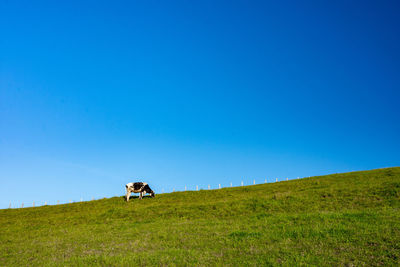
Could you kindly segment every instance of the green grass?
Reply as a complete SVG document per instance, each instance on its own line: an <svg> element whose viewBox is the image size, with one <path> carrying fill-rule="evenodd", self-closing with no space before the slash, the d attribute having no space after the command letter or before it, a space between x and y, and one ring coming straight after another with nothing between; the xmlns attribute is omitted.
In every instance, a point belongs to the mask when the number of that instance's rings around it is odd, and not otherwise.
<svg viewBox="0 0 400 267"><path fill-rule="evenodd" d="M268 184L231 188L160 194L156 198L134 199L127 204L122 197L62 205L31 208L0 210L0 266L36 266L57 265L79 266L94 265L102 266L177 265L228 265L232 266L243 265L255 266L282 265L288 266L299 265L359 266L400 265L400 167L330 175Z"/></svg>

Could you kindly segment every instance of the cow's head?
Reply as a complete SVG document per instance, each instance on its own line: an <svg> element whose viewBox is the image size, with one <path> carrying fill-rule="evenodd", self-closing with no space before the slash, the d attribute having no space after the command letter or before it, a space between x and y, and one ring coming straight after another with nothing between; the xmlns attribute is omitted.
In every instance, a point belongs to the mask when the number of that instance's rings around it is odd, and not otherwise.
<svg viewBox="0 0 400 267"><path fill-rule="evenodd" d="M146 193L149 193L150 195L150 197L154 198L155 196L155 194L153 190L147 185L146 185L144 189Z"/></svg>
<svg viewBox="0 0 400 267"><path fill-rule="evenodd" d="M154 191L150 189L148 192L150 195L150 197L154 198L155 196L155 195Z"/></svg>

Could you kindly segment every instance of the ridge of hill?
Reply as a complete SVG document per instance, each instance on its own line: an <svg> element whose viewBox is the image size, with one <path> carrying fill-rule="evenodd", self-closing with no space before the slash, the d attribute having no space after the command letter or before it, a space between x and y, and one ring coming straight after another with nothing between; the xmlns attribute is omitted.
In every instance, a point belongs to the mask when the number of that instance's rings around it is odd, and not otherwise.
<svg viewBox="0 0 400 267"><path fill-rule="evenodd" d="M281 182L230 188L158 194L156 198L132 199L128 203L121 197L69 204L31 208L0 210L0 266L28 265L41 266L64 265L73 266L92 265L105 266L170 265L324 265L370 265L400 265L400 167L328 175Z"/></svg>

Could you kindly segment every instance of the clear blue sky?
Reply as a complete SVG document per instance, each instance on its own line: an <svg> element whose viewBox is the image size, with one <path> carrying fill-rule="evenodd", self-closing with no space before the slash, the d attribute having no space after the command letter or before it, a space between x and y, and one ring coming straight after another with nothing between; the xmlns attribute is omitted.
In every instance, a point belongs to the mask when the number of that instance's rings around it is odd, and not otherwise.
<svg viewBox="0 0 400 267"><path fill-rule="evenodd" d="M134 1L3 1L0 8L0 208L8 207L10 200L13 205L74 200L122 195L125 183L141 180L149 182L155 191L201 187L246 183L279 177L290 178L400 165L400 10L398 1Z"/></svg>

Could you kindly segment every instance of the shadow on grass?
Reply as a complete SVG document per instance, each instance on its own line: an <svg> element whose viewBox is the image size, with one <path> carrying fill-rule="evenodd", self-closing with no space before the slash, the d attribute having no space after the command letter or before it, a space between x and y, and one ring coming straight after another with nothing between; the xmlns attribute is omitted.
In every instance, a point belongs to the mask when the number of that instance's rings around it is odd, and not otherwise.
<svg viewBox="0 0 400 267"><path fill-rule="evenodd" d="M132 194L129 198L129 200L131 200L138 199L139 201L139 196L133 195ZM141 197L143 198L152 198L151 196L147 195L145 196ZM123 196L119 197L126 201L126 196Z"/></svg>

